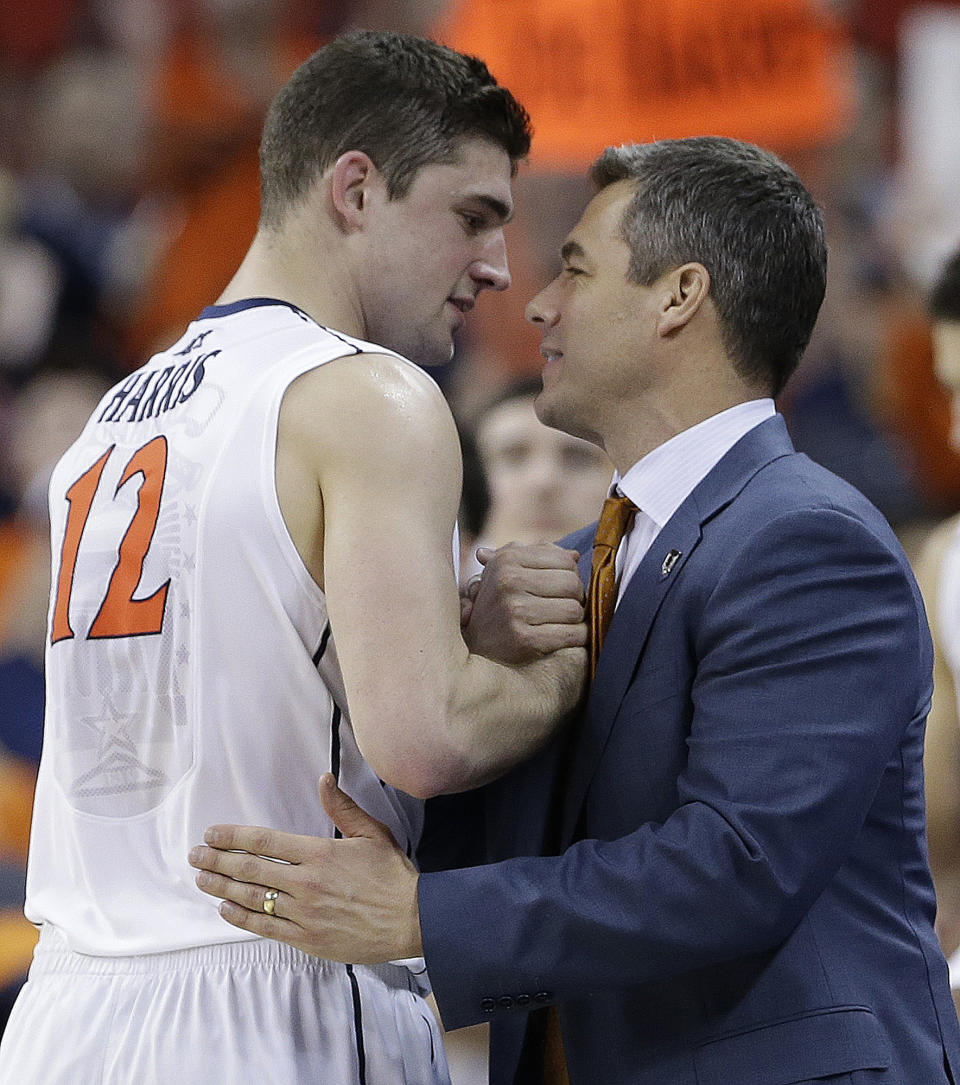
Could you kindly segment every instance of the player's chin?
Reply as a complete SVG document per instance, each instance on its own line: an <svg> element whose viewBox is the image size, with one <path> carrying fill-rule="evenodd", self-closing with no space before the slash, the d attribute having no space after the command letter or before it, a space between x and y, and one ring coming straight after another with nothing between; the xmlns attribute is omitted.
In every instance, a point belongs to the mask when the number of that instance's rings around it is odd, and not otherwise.
<svg viewBox="0 0 960 1085"><path fill-rule="evenodd" d="M456 347L452 335L448 334L443 336L438 336L435 341L422 341L415 359L419 364L427 368L438 367L448 364L454 357Z"/></svg>

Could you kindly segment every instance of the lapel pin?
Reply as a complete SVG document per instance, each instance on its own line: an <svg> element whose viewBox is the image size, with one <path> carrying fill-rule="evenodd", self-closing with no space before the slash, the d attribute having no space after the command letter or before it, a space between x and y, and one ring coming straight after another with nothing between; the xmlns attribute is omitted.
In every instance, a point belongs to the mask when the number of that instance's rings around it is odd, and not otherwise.
<svg viewBox="0 0 960 1085"><path fill-rule="evenodd" d="M672 571L677 562L682 555L682 552L672 548L667 554L664 559L661 566L661 577L667 577Z"/></svg>

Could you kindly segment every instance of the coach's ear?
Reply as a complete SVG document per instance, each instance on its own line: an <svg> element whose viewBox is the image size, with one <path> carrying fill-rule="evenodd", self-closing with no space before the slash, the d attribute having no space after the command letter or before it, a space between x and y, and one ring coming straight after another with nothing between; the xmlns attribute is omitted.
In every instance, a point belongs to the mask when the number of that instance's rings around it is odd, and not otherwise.
<svg viewBox="0 0 960 1085"><path fill-rule="evenodd" d="M351 150L341 155L333 166L330 182L331 199L342 226L347 229L359 229L362 225L371 187L379 178L379 174L372 160L363 151Z"/></svg>
<svg viewBox="0 0 960 1085"><path fill-rule="evenodd" d="M654 287L660 291L658 296L660 305L657 329L660 336L665 337L686 326L701 308L710 292L710 274L702 264L693 262L682 265L665 273Z"/></svg>

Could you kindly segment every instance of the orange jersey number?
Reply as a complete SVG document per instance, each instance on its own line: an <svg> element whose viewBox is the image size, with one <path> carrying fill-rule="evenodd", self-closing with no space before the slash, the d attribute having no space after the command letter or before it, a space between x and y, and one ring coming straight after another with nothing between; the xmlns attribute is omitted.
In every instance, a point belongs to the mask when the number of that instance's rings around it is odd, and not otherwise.
<svg viewBox="0 0 960 1085"><path fill-rule="evenodd" d="M156 528L167 465L167 441L159 435L136 451L124 468L116 493L138 473L143 479L138 494L136 511L119 546L118 559L99 610L88 632L89 639L111 638L152 634L161 632L169 579L146 599L133 599L142 575L144 562ZM75 637L68 615L76 563L87 519L105 467L116 446L112 446L68 488L65 496L69 506L57 582L50 643Z"/></svg>

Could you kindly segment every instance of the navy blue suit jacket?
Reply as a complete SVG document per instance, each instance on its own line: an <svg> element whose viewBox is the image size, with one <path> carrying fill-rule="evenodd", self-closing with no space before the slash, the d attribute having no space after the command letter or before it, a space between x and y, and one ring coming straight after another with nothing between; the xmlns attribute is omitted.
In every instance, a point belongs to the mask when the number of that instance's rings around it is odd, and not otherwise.
<svg viewBox="0 0 960 1085"><path fill-rule="evenodd" d="M489 841L485 865L421 875L419 898L426 960L446 1027L492 1020L491 1082L513 1083L530 1009L558 1003L572 1085L783 1085L816 1081L857 1085L932 1085L960 1079L960 1033L933 927L935 901L926 861L922 764L924 722L931 693L932 651L922 602L903 552L883 518L858 492L793 450L782 419L775 416L740 439L663 528L626 589L612 622L583 718L576 722L563 802L560 855L542 855L558 741L486 791ZM586 574L593 528L566 541L581 551Z"/></svg>

